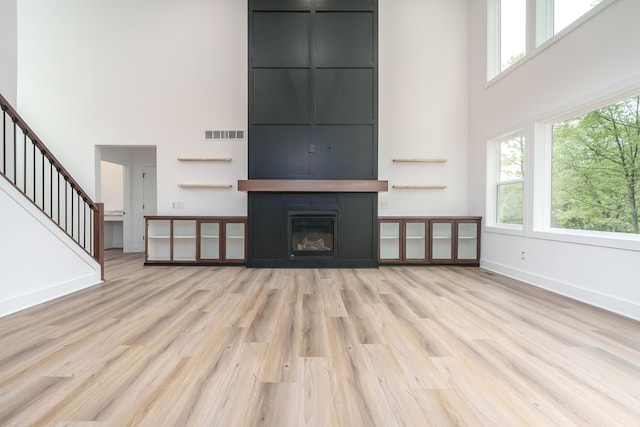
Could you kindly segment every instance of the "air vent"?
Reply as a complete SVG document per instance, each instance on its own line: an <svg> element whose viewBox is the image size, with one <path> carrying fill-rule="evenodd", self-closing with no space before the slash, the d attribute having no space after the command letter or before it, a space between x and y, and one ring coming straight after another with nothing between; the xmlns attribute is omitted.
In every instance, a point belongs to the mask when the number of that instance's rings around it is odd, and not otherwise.
<svg viewBox="0 0 640 427"><path fill-rule="evenodd" d="M205 140L243 140L245 132L242 130L205 130Z"/></svg>

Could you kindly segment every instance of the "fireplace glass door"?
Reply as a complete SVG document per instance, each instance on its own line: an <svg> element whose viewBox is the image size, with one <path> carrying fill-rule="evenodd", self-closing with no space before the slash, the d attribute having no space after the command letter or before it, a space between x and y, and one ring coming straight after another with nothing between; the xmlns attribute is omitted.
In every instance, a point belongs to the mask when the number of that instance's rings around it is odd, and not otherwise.
<svg viewBox="0 0 640 427"><path fill-rule="evenodd" d="M308 256L319 257L331 257L335 256L336 225L336 213L289 213L289 231L290 253L291 258Z"/></svg>

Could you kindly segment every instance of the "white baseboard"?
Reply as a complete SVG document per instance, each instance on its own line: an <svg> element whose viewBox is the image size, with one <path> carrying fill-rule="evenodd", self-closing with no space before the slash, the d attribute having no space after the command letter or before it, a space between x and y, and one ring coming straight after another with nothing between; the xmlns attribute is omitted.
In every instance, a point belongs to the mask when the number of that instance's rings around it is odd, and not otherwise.
<svg viewBox="0 0 640 427"><path fill-rule="evenodd" d="M58 284L26 294L18 295L5 300L0 300L0 317L15 313L28 308L90 287L102 283L98 275L91 275L76 279L63 283Z"/></svg>
<svg viewBox="0 0 640 427"><path fill-rule="evenodd" d="M575 285L532 273L505 265L485 260L481 261L481 267L487 270L522 281L533 286L541 288L605 310L631 318L636 320L640 320L640 304L590 290Z"/></svg>

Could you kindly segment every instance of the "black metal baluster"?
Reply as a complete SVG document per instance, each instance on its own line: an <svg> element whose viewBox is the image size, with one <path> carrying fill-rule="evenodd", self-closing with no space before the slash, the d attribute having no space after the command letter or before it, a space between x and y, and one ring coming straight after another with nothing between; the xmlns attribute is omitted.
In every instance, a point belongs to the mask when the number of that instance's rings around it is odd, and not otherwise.
<svg viewBox="0 0 640 427"><path fill-rule="evenodd" d="M27 137L26 132L23 131L24 135L23 136L23 191L26 196L27 193L27 180L26 182L27 176Z"/></svg>
<svg viewBox="0 0 640 427"><path fill-rule="evenodd" d="M78 196L76 208L77 212L77 234L75 239L79 244L80 240L80 219L81 221L80 214L80 202L79 193L76 189L76 192Z"/></svg>
<svg viewBox="0 0 640 427"><path fill-rule="evenodd" d="M50 216L53 220L53 161L49 159L50 165Z"/></svg>
<svg viewBox="0 0 640 427"><path fill-rule="evenodd" d="M86 225L87 221L87 204L85 199L83 197L83 234L82 232L83 238L83 246L86 250L86 248L87 234L86 236L87 229Z"/></svg>
<svg viewBox="0 0 640 427"><path fill-rule="evenodd" d="M3 105L2 107L3 115L3 174L7 175L6 174L6 113L7 107Z"/></svg>
<svg viewBox="0 0 640 427"><path fill-rule="evenodd" d="M92 206L91 210L90 215L89 221L90 219L90 228L91 232L90 239L90 246L89 251L93 257L95 255L94 246L93 241L94 243L94 224L95 212Z"/></svg>
<svg viewBox="0 0 640 427"><path fill-rule="evenodd" d="M23 162L22 160L23 166L23 180L22 191L23 191L26 196L27 194L27 163L28 159L27 150L27 139L26 134L23 134Z"/></svg>
<svg viewBox="0 0 640 427"><path fill-rule="evenodd" d="M82 237L82 230L81 221L82 217L81 200L81 196L79 191L78 193L78 236L77 241L79 245L81 245Z"/></svg>
<svg viewBox="0 0 640 427"><path fill-rule="evenodd" d="M16 119L13 119L13 140L14 144L13 151L13 160L14 158L13 167L13 181L14 185L17 185L17 128Z"/></svg>
<svg viewBox="0 0 640 427"><path fill-rule="evenodd" d="M65 231L69 230L68 229L68 208L67 210L68 204L68 196L67 198L68 192L68 178L64 176L65 184L64 182L65 187L64 198L64 206L65 226Z"/></svg>
<svg viewBox="0 0 640 427"><path fill-rule="evenodd" d="M87 205L87 201L86 199L82 199L84 200L83 211L83 246L86 250L86 224L87 218L86 220L87 213L87 209L86 211Z"/></svg>
<svg viewBox="0 0 640 427"><path fill-rule="evenodd" d="M60 205L61 198L60 185L60 169L56 168L57 176L57 186L56 184L57 190L57 222L59 226L60 224L60 210L61 212Z"/></svg>
<svg viewBox="0 0 640 427"><path fill-rule="evenodd" d="M14 160L13 164L14 174L14 178L13 182L17 187L17 124L15 120L14 121L14 130L13 134L14 138L14 143L13 156Z"/></svg>
<svg viewBox="0 0 640 427"><path fill-rule="evenodd" d="M80 226L81 217L80 212L80 204L79 197L77 197L77 193L73 195L77 202L75 209L76 222L74 239L80 246L80 238L81 240L80 231L81 227Z"/></svg>
<svg viewBox="0 0 640 427"><path fill-rule="evenodd" d="M33 147L32 159L33 179L33 201L36 205L37 207L36 194L37 194L36 189L36 184L37 180L36 173L36 142L33 140L31 140ZM26 194L26 190L25 188L25 192Z"/></svg>
<svg viewBox="0 0 640 427"><path fill-rule="evenodd" d="M46 206L45 196L45 155L44 151L41 151L41 169L42 175L41 173L42 179L42 184L41 188L42 198L42 210L45 211L45 204Z"/></svg>
<svg viewBox="0 0 640 427"><path fill-rule="evenodd" d="M73 184L69 184L71 185L71 237L73 237L74 225L74 197L73 192L75 189Z"/></svg>

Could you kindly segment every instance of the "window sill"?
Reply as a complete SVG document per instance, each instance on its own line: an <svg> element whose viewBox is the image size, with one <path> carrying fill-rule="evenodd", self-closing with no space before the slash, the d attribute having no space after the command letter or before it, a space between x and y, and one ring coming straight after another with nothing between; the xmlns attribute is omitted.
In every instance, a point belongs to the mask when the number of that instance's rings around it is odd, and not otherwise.
<svg viewBox="0 0 640 427"><path fill-rule="evenodd" d="M595 232L559 229L539 230L528 233L521 228L496 225L486 226L483 231L487 233L507 235L542 240L546 240L574 244L607 248L612 249L640 252L640 235L619 233Z"/></svg>
<svg viewBox="0 0 640 427"><path fill-rule="evenodd" d="M593 232L561 229L550 229L548 230L540 230L532 232L532 237L542 239L591 246L603 247L607 248L634 251L640 252L640 235L627 234L623 233Z"/></svg>
<svg viewBox="0 0 640 427"><path fill-rule="evenodd" d="M489 233L511 235L525 237L526 235L522 226L518 225L494 224L485 226L484 231Z"/></svg>

